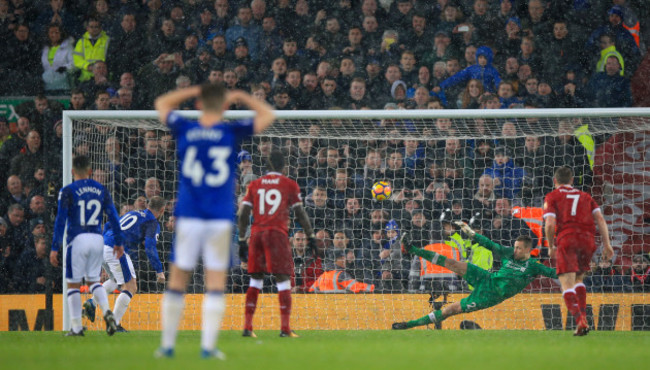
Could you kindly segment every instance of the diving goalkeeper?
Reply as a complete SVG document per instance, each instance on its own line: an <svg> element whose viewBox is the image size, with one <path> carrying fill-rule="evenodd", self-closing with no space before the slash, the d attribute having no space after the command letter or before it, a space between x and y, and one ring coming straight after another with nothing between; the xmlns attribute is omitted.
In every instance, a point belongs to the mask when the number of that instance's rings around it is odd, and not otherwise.
<svg viewBox="0 0 650 370"><path fill-rule="evenodd" d="M555 270L542 264L536 259L530 257L532 246L532 239L526 235L520 235L516 240L513 248L500 245L477 233L464 222L456 222L462 231L482 246L492 251L494 255L501 258L502 266L497 272L491 273L470 263L456 261L434 252L411 246L408 234L404 234L402 238L402 247L407 252L418 256L432 263L446 268L457 274L474 287L472 293L468 296L443 308L418 319L406 322L396 322L391 325L393 330L402 330L434 323L439 323L449 317L462 313L467 313L492 307L519 293L539 275L557 279Z"/></svg>

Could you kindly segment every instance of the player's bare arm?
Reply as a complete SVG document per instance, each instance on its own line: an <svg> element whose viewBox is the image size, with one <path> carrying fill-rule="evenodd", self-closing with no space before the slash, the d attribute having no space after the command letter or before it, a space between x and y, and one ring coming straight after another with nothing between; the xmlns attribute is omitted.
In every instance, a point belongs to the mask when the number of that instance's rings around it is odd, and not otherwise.
<svg viewBox="0 0 650 370"><path fill-rule="evenodd" d="M245 237L245 234L250 222L250 217L252 209L250 205L242 203L240 206L238 213L238 219L239 241L239 256L241 261L245 263L248 259L248 244Z"/></svg>
<svg viewBox="0 0 650 370"><path fill-rule="evenodd" d="M170 112L177 108L181 103L189 99L197 97L200 95L201 90L200 86L194 86L169 92L160 96L156 99L154 104L155 108L158 112L160 121L166 124L167 118Z"/></svg>
<svg viewBox="0 0 650 370"><path fill-rule="evenodd" d="M548 241L549 255L551 259L555 258L556 248L554 244L555 240L556 220L554 216L548 214L545 220L545 225L544 227L546 240Z"/></svg>
<svg viewBox="0 0 650 370"><path fill-rule="evenodd" d="M318 248L315 242L313 229L311 225L307 214L302 205L299 204L294 207L295 217L302 227L308 239L309 247L313 250L316 255L323 255L324 251Z"/></svg>
<svg viewBox="0 0 650 370"><path fill-rule="evenodd" d="M603 216L601 210L593 213L594 220L598 228L602 238L603 244L602 256L603 260L610 260L613 256L613 250L610 239L607 224Z"/></svg>
<svg viewBox="0 0 650 370"><path fill-rule="evenodd" d="M241 103L245 105L256 112L253 124L254 126L254 133L257 134L261 133L273 123L275 119L275 115L271 106L267 103L256 99L246 92L239 90L228 91L224 105L226 107L227 107L234 103Z"/></svg>

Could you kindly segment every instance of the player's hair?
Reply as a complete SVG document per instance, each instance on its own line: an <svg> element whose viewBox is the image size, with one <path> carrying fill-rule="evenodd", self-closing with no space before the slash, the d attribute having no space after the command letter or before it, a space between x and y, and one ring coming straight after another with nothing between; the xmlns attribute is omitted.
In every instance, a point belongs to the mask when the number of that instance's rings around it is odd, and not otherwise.
<svg viewBox="0 0 650 370"><path fill-rule="evenodd" d="M225 100L226 92L226 88L222 83L216 82L218 83L204 83L201 87L200 99L203 104L204 110L208 110L212 111L221 112L223 109L223 104Z"/></svg>
<svg viewBox="0 0 650 370"><path fill-rule="evenodd" d="M268 166L272 171L277 172L281 172L283 169L285 165L284 155L281 150L275 149L273 150L272 150L267 159Z"/></svg>
<svg viewBox="0 0 650 370"><path fill-rule="evenodd" d="M557 183L561 185L566 185L571 183L573 178L573 172L570 167L566 166L561 167L555 171L554 178L555 178Z"/></svg>
<svg viewBox="0 0 650 370"><path fill-rule="evenodd" d="M73 169L76 171L87 171L89 170L91 166L90 160L87 156L81 155L79 155L74 157L73 162Z"/></svg>
<svg viewBox="0 0 650 370"><path fill-rule="evenodd" d="M532 248L532 239L529 235L523 234L521 235L519 235L516 240L517 241L523 242L525 247L528 248Z"/></svg>
<svg viewBox="0 0 650 370"><path fill-rule="evenodd" d="M159 211L163 209L165 207L166 203L165 199L159 196L154 196L149 199L148 204L148 208L154 211Z"/></svg>

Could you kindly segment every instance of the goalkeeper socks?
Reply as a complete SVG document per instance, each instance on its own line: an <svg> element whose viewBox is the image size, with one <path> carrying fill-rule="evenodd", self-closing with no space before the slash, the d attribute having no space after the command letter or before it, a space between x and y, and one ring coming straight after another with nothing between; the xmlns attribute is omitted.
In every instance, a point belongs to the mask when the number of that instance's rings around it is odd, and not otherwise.
<svg viewBox="0 0 650 370"><path fill-rule="evenodd" d="M291 284L290 280L286 280L277 284L281 317L281 331L285 333L289 333L291 331L290 326L290 318L292 306L291 288Z"/></svg>
<svg viewBox="0 0 650 370"><path fill-rule="evenodd" d="M201 336L201 349L208 351L212 351L215 347L225 310L225 299L223 291L207 291L204 297L203 306L202 333Z"/></svg>
<svg viewBox="0 0 650 370"><path fill-rule="evenodd" d="M184 302L184 292L171 290L167 290L163 297L161 314L162 312L162 334L161 347L164 349L170 349L174 348L178 329L183 310Z"/></svg>
<svg viewBox="0 0 650 370"><path fill-rule="evenodd" d="M82 321L82 312L80 290L76 288L74 289L67 289L67 297L72 329L75 333L79 333L83 330Z"/></svg>
<svg viewBox="0 0 650 370"><path fill-rule="evenodd" d="M244 329L249 330L254 330L252 324L258 298L259 292L260 294L260 289L250 286L246 292L245 307L245 322Z"/></svg>
<svg viewBox="0 0 650 370"><path fill-rule="evenodd" d="M127 290L123 290L116 300L114 306L113 314L117 325L121 324L121 319L126 311L130 302L132 298L132 294Z"/></svg>
<svg viewBox="0 0 650 370"><path fill-rule="evenodd" d="M101 283L95 283L90 286L89 290L93 295L93 299L102 310L104 315L110 308L106 291Z"/></svg>
<svg viewBox="0 0 650 370"><path fill-rule="evenodd" d="M586 286L582 283L578 283L573 288L575 291L577 298L578 305L580 310L581 314L586 316L586 301L587 295Z"/></svg>
<svg viewBox="0 0 650 370"><path fill-rule="evenodd" d="M107 293L108 294L112 293L117 289L118 285L114 280L110 279L107 279L103 284L104 287Z"/></svg>
<svg viewBox="0 0 650 370"><path fill-rule="evenodd" d="M426 250L414 247L410 247L410 252L431 262L436 265L444 267L447 257L436 252Z"/></svg>
<svg viewBox="0 0 650 370"><path fill-rule="evenodd" d="M444 320L441 310L437 310L416 320L408 321L406 324L408 328L411 328L426 325Z"/></svg>
<svg viewBox="0 0 650 370"><path fill-rule="evenodd" d="M580 309L578 305L578 299L575 290L571 289L568 289L563 292L563 297L569 313L574 316L577 322L580 315Z"/></svg>

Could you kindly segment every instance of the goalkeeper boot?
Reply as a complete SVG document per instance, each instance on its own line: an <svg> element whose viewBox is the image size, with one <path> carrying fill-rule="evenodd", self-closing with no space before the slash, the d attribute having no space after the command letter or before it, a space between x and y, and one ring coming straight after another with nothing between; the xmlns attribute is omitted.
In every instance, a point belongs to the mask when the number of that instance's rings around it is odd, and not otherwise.
<svg viewBox="0 0 650 370"><path fill-rule="evenodd" d="M112 336L117 330L117 326L113 313L109 310L108 309L104 315L104 319L106 324L106 331L109 336Z"/></svg>
<svg viewBox="0 0 650 370"><path fill-rule="evenodd" d="M245 329L244 329L242 333L243 338L244 337L248 337L257 338L256 334L251 330Z"/></svg>
<svg viewBox="0 0 650 370"><path fill-rule="evenodd" d="M84 302L82 312L82 316L87 318L92 322L94 322L96 317L96 306L93 300L89 299Z"/></svg>
<svg viewBox="0 0 650 370"><path fill-rule="evenodd" d="M219 360L226 360L226 357L224 353L217 349L212 350L210 351L203 349L201 351L201 358L206 359L215 358Z"/></svg>
<svg viewBox="0 0 650 370"><path fill-rule="evenodd" d="M574 336L583 336L587 335L590 329L587 321L585 315L581 315L579 320L575 331L574 332Z"/></svg>
<svg viewBox="0 0 650 370"><path fill-rule="evenodd" d="M396 322L392 324L392 330L404 330L408 329L407 323L405 322Z"/></svg>
<svg viewBox="0 0 650 370"><path fill-rule="evenodd" d="M296 338L300 337L299 335L292 330L288 332L281 331L280 335L278 336L283 337L287 337Z"/></svg>
<svg viewBox="0 0 650 370"><path fill-rule="evenodd" d="M83 329L79 332L74 332L73 329L69 329L71 330L65 334L66 337L75 336L86 336L84 335L84 331Z"/></svg>
<svg viewBox="0 0 650 370"><path fill-rule="evenodd" d="M403 232L401 237L400 240L401 249L401 253L405 255L410 254L409 250L411 247L411 238L409 233L407 232Z"/></svg>
<svg viewBox="0 0 650 370"><path fill-rule="evenodd" d="M116 332L121 333L128 333L128 329L127 331L121 324L118 324L116 327Z"/></svg>

